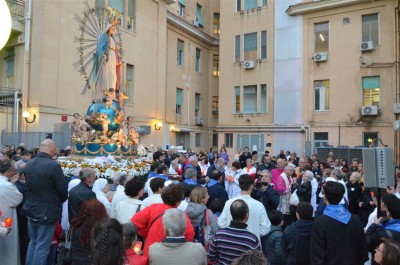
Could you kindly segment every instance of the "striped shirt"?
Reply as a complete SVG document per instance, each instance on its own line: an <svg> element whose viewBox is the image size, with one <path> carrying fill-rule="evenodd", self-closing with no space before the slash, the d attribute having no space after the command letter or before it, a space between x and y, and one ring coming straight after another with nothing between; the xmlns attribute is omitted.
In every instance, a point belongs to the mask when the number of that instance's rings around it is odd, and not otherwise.
<svg viewBox="0 0 400 265"><path fill-rule="evenodd" d="M237 258L241 256L241 254L250 250L261 250L259 241L257 237L252 233L246 230L247 225L245 223L241 223L233 221L232 220L230 226L223 229L218 230L213 238L212 243L209 249L208 256L209 261L216 261L222 264L226 265L230 264Z"/></svg>

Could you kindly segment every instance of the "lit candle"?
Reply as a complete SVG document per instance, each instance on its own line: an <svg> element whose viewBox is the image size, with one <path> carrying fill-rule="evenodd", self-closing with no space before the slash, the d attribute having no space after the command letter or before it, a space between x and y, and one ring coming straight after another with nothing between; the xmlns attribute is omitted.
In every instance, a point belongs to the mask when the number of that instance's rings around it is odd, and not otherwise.
<svg viewBox="0 0 400 265"><path fill-rule="evenodd" d="M13 218L5 218L5 227L11 227L12 225Z"/></svg>
<svg viewBox="0 0 400 265"><path fill-rule="evenodd" d="M133 250L137 253L135 254L139 254L141 250L142 246L142 242L141 241L137 241L134 247L133 246Z"/></svg>

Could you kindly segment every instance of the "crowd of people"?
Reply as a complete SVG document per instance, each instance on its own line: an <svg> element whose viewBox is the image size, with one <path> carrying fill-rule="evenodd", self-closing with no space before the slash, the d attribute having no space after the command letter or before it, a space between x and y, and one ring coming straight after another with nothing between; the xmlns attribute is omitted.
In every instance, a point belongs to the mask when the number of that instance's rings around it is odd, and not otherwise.
<svg viewBox="0 0 400 265"><path fill-rule="evenodd" d="M376 188L364 187L362 161L355 157L350 163L332 153L322 159L316 155L299 157L293 152L281 150L277 156L270 156L268 151L262 154L245 147L243 151L238 149L234 157L230 158L224 145L218 152L212 148L195 153L190 148L182 153L175 149L163 150L159 148L152 155L153 162L145 179L116 172L113 183L98 177L92 167L75 170L73 178L66 178L56 159L60 153L68 155L68 150L61 153L54 141L46 138L37 149L28 151L25 144L2 147L0 158L0 264L8 265L77 264L81 265L164 264L259 264L272 265L363 264L369 260L372 264L389 265L400 264L400 185L388 187L382 191L381 209L377 209ZM396 176L390 176L400 181L400 170L396 167Z"/></svg>

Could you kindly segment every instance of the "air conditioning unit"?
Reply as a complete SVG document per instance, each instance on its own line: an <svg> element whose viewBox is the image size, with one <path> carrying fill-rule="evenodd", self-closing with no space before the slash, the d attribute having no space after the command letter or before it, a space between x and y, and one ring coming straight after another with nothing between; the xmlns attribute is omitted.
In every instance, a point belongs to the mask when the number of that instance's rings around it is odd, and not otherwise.
<svg viewBox="0 0 400 265"><path fill-rule="evenodd" d="M372 50L374 49L373 42L371 41L367 41L365 42L361 42L360 46L360 50L363 51L367 51Z"/></svg>
<svg viewBox="0 0 400 265"><path fill-rule="evenodd" d="M245 61L244 64L244 69L253 69L255 67L255 63L252 59L251 61Z"/></svg>
<svg viewBox="0 0 400 265"><path fill-rule="evenodd" d="M394 103L393 108L394 115L395 114L400 114L400 103Z"/></svg>
<svg viewBox="0 0 400 265"><path fill-rule="evenodd" d="M193 24L194 26L199 27L199 24L197 20L198 19L194 20L193 19Z"/></svg>
<svg viewBox="0 0 400 265"><path fill-rule="evenodd" d="M361 114L365 116L378 115L378 107L373 105L371 106L362 106Z"/></svg>
<svg viewBox="0 0 400 265"><path fill-rule="evenodd" d="M202 117L196 117L195 121L196 123L196 125L203 125L204 123L204 121Z"/></svg>
<svg viewBox="0 0 400 265"><path fill-rule="evenodd" d="M314 62L323 62L327 60L327 54L325 53L315 53L313 57Z"/></svg>

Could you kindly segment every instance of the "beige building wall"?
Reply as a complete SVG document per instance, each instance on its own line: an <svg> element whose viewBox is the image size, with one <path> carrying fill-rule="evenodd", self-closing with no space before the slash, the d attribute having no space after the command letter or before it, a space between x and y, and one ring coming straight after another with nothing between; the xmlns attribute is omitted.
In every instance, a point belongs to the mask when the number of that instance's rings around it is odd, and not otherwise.
<svg viewBox="0 0 400 265"><path fill-rule="evenodd" d="M297 15L303 15L304 26L303 31L303 117L304 124L311 124L313 147L315 147L315 133L322 132L328 132L328 144L334 146L342 145L351 147L365 145L363 141L363 133L377 132L380 139L388 146L395 147L395 136L393 128L393 122L395 118L393 111L393 104L398 100L397 96L398 86L396 82L396 67L395 63L397 51L395 29L397 28L394 11L397 5L397 1L388 0L371 2L359 1L352 5L324 8L324 3L313 3L296 5L288 13L298 11ZM380 100L379 115L370 116L362 115L361 110L363 102L362 78L369 76L380 76ZM361 52L360 47L362 39L362 16L379 13L379 45L370 51ZM328 59L324 62L314 62L313 58L315 50L315 24L329 21L329 49L326 53ZM329 80L329 109L325 111L315 110L315 95L314 84L315 80Z"/></svg>
<svg viewBox="0 0 400 265"><path fill-rule="evenodd" d="M126 104L126 116L134 116L135 126L150 126L152 132L141 136L141 140L145 146L154 146L177 145L176 133L172 131L173 127L184 128L190 131L186 137L185 147L199 151L201 146L209 147L212 131L211 126L216 125L216 120L211 120L210 98L214 95L218 95L218 77L212 77L213 54L218 54L218 34L213 34L213 15L219 12L219 1L202 1L186 0L185 16L181 17L174 12L179 6L178 2L159 0L147 1L135 0L135 21L133 30L127 28L128 20L126 16L121 27L123 46L123 62L133 67L133 90ZM81 34L78 23L74 20L75 14L82 16L85 4L81 1L57 1L33 1L32 10L30 65L28 92L22 95L23 105L21 112L26 110L37 117L34 123L28 124L21 117L20 130L29 132L54 131L54 123L61 123L61 115L68 115L68 122L72 122L72 115L77 112L83 115L91 104L92 91L81 97L81 93L86 81L75 68L74 64L79 60L79 42L74 42L75 36L79 38ZM22 42L15 50L15 78L14 87L22 90L23 81L24 46ZM177 66L177 37L185 41L185 62L183 67ZM181 116L174 115L176 104L176 87L184 89L183 111ZM192 24L197 15L197 3L202 5L203 29ZM1 119L0 125L9 132L12 128L12 116L8 115ZM200 93L200 112L197 119L202 121L197 123L194 111L195 93ZM201 50L201 68L199 72L195 71L196 48ZM5 63L0 61L0 83L5 85ZM13 45L21 34L15 34L8 44ZM196 148L196 133L200 135L200 146ZM159 130L155 130L155 124L162 122L164 126ZM96 1L92 0L88 3L93 7ZM124 9L127 9L128 2L124 2ZM108 1L97 1L103 3L107 6ZM86 71L90 72L89 66Z"/></svg>
<svg viewBox="0 0 400 265"><path fill-rule="evenodd" d="M248 10L236 11L236 1L223 1L223 7L221 3L221 32L220 55L221 60L220 89L219 97L220 101L220 112L217 130L219 132L218 139L219 145L226 144L228 153L232 159L236 151L240 144L239 138L244 134L249 135L254 135L260 139L267 136L266 131L263 126L273 124L273 119L274 55L274 1L268 1L266 6L262 6L262 1L259 1L258 8ZM257 32L257 56L253 60L255 65L253 69L245 69L244 42L244 34L252 33ZM243 86L257 85L257 111L253 113L244 114ZM262 84L265 84L267 89L266 109L266 113L260 113L260 93ZM261 59L261 31L267 31L267 55L265 59ZM235 36L240 34L240 60L235 63ZM240 112L235 112L235 95L234 90L235 86L240 87ZM226 142L226 134L232 135L232 141ZM261 139L257 148L263 152L264 148L261 144Z"/></svg>

